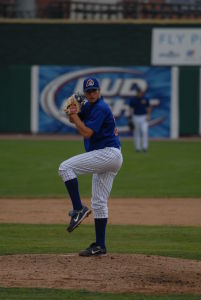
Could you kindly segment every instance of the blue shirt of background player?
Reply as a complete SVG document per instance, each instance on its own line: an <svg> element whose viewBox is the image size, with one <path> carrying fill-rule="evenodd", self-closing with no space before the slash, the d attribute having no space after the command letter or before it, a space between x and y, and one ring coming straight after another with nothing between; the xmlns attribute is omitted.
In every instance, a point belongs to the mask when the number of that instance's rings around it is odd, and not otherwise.
<svg viewBox="0 0 201 300"><path fill-rule="evenodd" d="M91 104L88 102L83 106L81 111L79 114L80 119L83 121L85 125L94 131L93 135L88 139L84 139L84 144L86 152L105 148L106 147L111 147L120 148L120 144L118 136L114 118L111 110L108 105L104 102L103 97L100 97L95 103Z"/></svg>
<svg viewBox="0 0 201 300"><path fill-rule="evenodd" d="M129 106L133 108L134 108L134 115L146 115L146 110L150 105L149 99L145 97L132 97L134 98L130 99Z"/></svg>

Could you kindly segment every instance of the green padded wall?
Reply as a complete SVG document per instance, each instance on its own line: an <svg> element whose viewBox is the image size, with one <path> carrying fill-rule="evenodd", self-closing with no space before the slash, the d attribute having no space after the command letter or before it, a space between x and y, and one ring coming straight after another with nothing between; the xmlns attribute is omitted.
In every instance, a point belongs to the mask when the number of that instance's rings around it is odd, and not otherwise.
<svg viewBox="0 0 201 300"><path fill-rule="evenodd" d="M179 84L179 106L180 118L179 125L180 129L179 132L180 136L191 135L199 135L199 93L200 95L199 88L200 90L199 84L200 80L199 79L199 67L180 67Z"/></svg>
<svg viewBox="0 0 201 300"><path fill-rule="evenodd" d="M30 78L30 67L24 66L16 66L18 67L11 66L6 67L1 67L0 70L0 132L30 132Z"/></svg>
<svg viewBox="0 0 201 300"><path fill-rule="evenodd" d="M106 66L119 65L150 65L151 35L151 28L149 25L123 24L49 24L19 24L0 24L1 47L0 48L0 64L5 64L9 65L14 64L39 65L53 64L64 65L102 65Z"/></svg>
<svg viewBox="0 0 201 300"><path fill-rule="evenodd" d="M38 21L38 23L21 23L16 21L16 23L0 23L0 35L1 39L0 56L0 64L7 65L15 64L38 65L45 64L56 65L54 64L63 65L79 65L116 66L137 65L146 66L150 65L151 49L151 42L152 28L191 27L201 28L201 24L171 24L159 23L147 24L139 23L141 24L118 22L120 23L75 23L45 23Z"/></svg>

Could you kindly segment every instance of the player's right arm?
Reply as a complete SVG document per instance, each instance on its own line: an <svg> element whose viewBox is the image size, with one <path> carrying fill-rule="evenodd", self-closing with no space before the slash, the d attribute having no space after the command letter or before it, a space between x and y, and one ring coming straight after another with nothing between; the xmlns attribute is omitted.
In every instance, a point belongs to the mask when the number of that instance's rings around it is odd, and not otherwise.
<svg viewBox="0 0 201 300"><path fill-rule="evenodd" d="M74 123L77 129L82 136L86 139L90 138L93 135L94 131L90 128L88 127L82 122L77 114L72 114L68 116L70 117L69 118L70 122Z"/></svg>

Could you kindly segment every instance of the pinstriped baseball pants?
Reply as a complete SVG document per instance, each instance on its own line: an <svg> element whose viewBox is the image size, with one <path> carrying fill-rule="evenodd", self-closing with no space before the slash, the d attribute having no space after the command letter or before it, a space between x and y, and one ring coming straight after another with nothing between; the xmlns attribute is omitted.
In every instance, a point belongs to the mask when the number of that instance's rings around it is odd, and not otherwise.
<svg viewBox="0 0 201 300"><path fill-rule="evenodd" d="M98 150L91 151L83 154L77 155L61 163L58 173L62 178L64 182L75 178L80 175L89 174L93 174L92 179L92 192L91 205L93 212L94 218L108 218L108 210L107 201L109 197L112 187L114 178L118 172L121 167L123 160L121 152L119 149L112 147L106 147L106 148Z"/></svg>

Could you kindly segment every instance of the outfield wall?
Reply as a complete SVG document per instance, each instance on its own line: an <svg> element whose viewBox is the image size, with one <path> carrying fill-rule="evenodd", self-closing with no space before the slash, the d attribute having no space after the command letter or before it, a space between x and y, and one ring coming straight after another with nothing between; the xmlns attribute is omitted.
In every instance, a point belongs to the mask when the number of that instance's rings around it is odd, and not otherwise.
<svg viewBox="0 0 201 300"><path fill-rule="evenodd" d="M30 133L30 115L31 93L31 75L30 70L32 69L28 66L4 66L0 68L0 132L6 132L4 133L12 132L16 133L21 132Z"/></svg>
<svg viewBox="0 0 201 300"><path fill-rule="evenodd" d="M52 24L35 22L29 23L25 21L19 23L13 22L9 22L0 23L0 35L1 39L0 58L0 132L34 132L34 127L39 120L33 118L32 110L34 106L31 100L37 92L36 83L32 81L32 65L44 66L45 65L63 67L67 66L78 68L94 67L98 68L103 67L122 67L127 68L136 67L147 68L152 66L152 73L154 67L151 60L151 52L152 28L190 28L201 29L201 24L180 24L176 23L170 24L154 24L114 23L89 23L78 24L57 22ZM174 138L185 135L201 135L201 116L200 67L199 62L194 66L176 66L166 66L171 68L172 80L171 93L170 100L171 104L170 111L170 137Z"/></svg>

